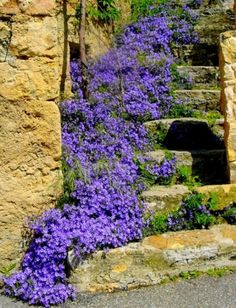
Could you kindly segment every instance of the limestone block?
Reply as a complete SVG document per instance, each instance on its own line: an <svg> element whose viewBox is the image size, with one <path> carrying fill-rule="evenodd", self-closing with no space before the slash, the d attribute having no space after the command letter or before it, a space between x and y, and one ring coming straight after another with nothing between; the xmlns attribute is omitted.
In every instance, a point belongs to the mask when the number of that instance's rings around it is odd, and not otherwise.
<svg viewBox="0 0 236 308"><path fill-rule="evenodd" d="M226 184L222 185L209 185L198 187L196 189L197 192L205 195L206 201L208 200L212 193L216 193L217 197L217 209L219 209L221 210L230 204L233 204L231 203L236 202L236 185L234 184Z"/></svg>
<svg viewBox="0 0 236 308"><path fill-rule="evenodd" d="M60 195L61 189L60 158L61 153L60 126L60 116L58 108L56 104L52 102L42 101L26 101L10 103L6 101L1 101L0 106L0 155L1 159L0 164L0 241L0 268L9 261L19 259L21 251L23 226L25 219L33 215L38 215L46 209L54 206L56 198Z"/></svg>
<svg viewBox="0 0 236 308"><path fill-rule="evenodd" d="M10 14L14 15L20 13L21 13L32 15L51 15L55 13L56 5L57 0L0 0L0 14Z"/></svg>
<svg viewBox="0 0 236 308"><path fill-rule="evenodd" d="M6 62L0 63L0 98L12 101L16 101L22 99L29 99L52 100L58 98L59 94L60 72L60 68L57 59L53 60L48 58L34 58L27 60L18 60L12 61L8 63Z"/></svg>
<svg viewBox="0 0 236 308"><path fill-rule="evenodd" d="M18 19L17 17L17 22L14 22L12 28L12 35L11 42L9 47L9 51L12 55L17 57L21 56L34 57L38 56L42 57L43 56L52 58L58 56L57 25L57 21L56 17L34 18L30 19L24 16Z"/></svg>
<svg viewBox="0 0 236 308"><path fill-rule="evenodd" d="M52 15L54 12L55 14L56 4L57 0L18 0L18 4L20 9L22 13L34 15Z"/></svg>
<svg viewBox="0 0 236 308"><path fill-rule="evenodd" d="M224 76L222 77L224 77L224 81L226 81L235 80L236 78L236 63L231 63L233 64L225 64L223 72Z"/></svg>
<svg viewBox="0 0 236 308"><path fill-rule="evenodd" d="M236 59L236 31L227 31L223 33L222 33L220 38L222 51L223 56L225 64L230 64L235 63Z"/></svg>
<svg viewBox="0 0 236 308"><path fill-rule="evenodd" d="M17 14L21 11L20 10L17 4L17 0L0 0L0 14Z"/></svg>
<svg viewBox="0 0 236 308"><path fill-rule="evenodd" d="M225 141L227 156L229 177L230 183L236 183L236 174L235 170L236 154L236 93L236 31L228 31L221 34L220 39L220 44L221 48L220 59L221 81L222 86L221 99L221 103L225 118Z"/></svg>
<svg viewBox="0 0 236 308"><path fill-rule="evenodd" d="M200 230L173 232L146 238L140 243L131 243L124 247L112 249L107 253L100 251L89 256L84 261L79 263L72 273L69 281L76 286L80 292L92 292L120 290L125 290L137 287L152 285L157 284L163 281L186 271L206 271L212 268L219 268L227 266L231 266L235 268L236 264L235 258L236 238L236 226L224 225L217 225L208 230Z"/></svg>

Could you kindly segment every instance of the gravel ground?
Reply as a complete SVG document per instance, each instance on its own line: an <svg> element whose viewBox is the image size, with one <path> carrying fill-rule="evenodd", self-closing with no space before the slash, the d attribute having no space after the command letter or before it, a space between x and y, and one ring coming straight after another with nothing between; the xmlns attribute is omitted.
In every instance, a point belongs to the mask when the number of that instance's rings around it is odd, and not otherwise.
<svg viewBox="0 0 236 308"><path fill-rule="evenodd" d="M125 292L126 291L114 293L93 295L79 295L77 301L72 303L70 302L60 306L60 308L73 308L77 307L82 308L236 308L236 272L231 274L218 278L204 276L199 278L186 281L181 281L158 286L143 288L136 290ZM0 296L0 308L25 308L29 306L20 302L15 302L5 297Z"/></svg>

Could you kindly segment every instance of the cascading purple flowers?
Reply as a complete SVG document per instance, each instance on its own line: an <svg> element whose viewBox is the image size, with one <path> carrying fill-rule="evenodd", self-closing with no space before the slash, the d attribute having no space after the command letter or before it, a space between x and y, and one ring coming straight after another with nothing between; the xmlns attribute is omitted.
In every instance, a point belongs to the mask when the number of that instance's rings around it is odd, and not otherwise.
<svg viewBox="0 0 236 308"><path fill-rule="evenodd" d="M5 279L5 291L8 296L14 296L32 304L41 304L45 307L63 302L75 294L74 288L67 283L66 270L66 257L69 249L74 249L76 256L80 259L98 249L117 247L141 238L145 222L144 217L145 207L139 197L140 193L145 187L141 180L140 170L135 161L148 147L147 134L142 122L147 120L158 119L167 113L174 101L170 91L171 69L174 59L171 53L172 44L184 44L193 42L196 38L191 23L191 13L186 6L182 8L182 15L176 14L180 10L171 3L158 8L158 14L143 19L126 27L121 35L117 39L116 46L89 68L88 74L90 78L88 89L90 96L88 101L82 98L81 87L81 76L78 62L71 61L72 88L75 93L75 98L61 104L62 124L62 136L64 153L65 185L65 198L63 208L50 210L30 224L34 236L24 257L20 271ZM166 178L172 176L175 160L164 160L160 165L148 165L147 171L154 175L157 181L161 178Z"/></svg>

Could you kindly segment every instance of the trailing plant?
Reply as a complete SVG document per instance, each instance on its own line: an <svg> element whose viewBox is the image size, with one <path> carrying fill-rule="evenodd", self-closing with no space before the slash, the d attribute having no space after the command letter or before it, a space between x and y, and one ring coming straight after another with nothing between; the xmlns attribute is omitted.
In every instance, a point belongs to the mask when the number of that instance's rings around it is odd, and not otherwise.
<svg viewBox="0 0 236 308"><path fill-rule="evenodd" d="M224 219L229 223L232 224L236 224L236 203L233 203L233 204L229 206L224 209L222 214L221 214Z"/></svg>
<svg viewBox="0 0 236 308"><path fill-rule="evenodd" d="M194 193L184 199L179 209L169 214L164 215L156 214L150 220L149 226L145 229L145 235L151 235L171 231L187 230L207 228L217 222L216 218L212 212L211 212L214 207L215 209L215 199L211 196L205 203L203 198L205 198L203 194Z"/></svg>
<svg viewBox="0 0 236 308"><path fill-rule="evenodd" d="M150 127L148 127L148 132L147 137L149 141L149 146L150 144L151 149L156 150L163 148L165 148L165 142L168 132L169 129L167 124L160 122Z"/></svg>
<svg viewBox="0 0 236 308"><path fill-rule="evenodd" d="M98 0L96 5L93 3L88 6L87 14L91 17L98 21L106 23L109 23L118 20L120 17L121 12L120 11L116 6L116 0Z"/></svg>
<svg viewBox="0 0 236 308"><path fill-rule="evenodd" d="M190 167L184 165L182 166L177 167L176 174L176 183L179 184L183 184L187 186L188 188L192 189L195 187L200 186L202 185L198 176L196 176L192 175L192 171Z"/></svg>
<svg viewBox="0 0 236 308"><path fill-rule="evenodd" d="M84 80L81 74L81 62L71 61L71 73L75 98L61 104L64 171L70 171L65 183L65 204L59 209L51 209L29 224L34 236L24 257L20 271L4 279L5 287L5 294L19 298L32 304L47 307L61 303L76 294L74 288L68 284L66 273L67 256L68 250L73 250L79 260L99 249L104 249L121 246L131 241L140 239L146 223L144 218L145 206L140 200L139 195L145 187L137 160L147 148L147 133L143 123L148 119L153 120L162 118L174 103L170 88L171 78L171 66L174 60L171 50L171 44L187 44L197 40L191 22L192 12L185 6L181 8L171 2L158 7L158 12L135 23L127 26L117 39L117 45L95 63L88 66L88 74L87 95L85 95L80 83ZM169 176L174 161L166 160L161 164L147 170L157 178Z"/></svg>

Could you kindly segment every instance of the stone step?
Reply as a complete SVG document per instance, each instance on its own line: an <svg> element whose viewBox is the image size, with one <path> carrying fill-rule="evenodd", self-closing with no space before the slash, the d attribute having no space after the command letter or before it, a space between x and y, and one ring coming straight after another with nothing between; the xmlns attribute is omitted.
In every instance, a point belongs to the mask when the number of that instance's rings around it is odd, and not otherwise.
<svg viewBox="0 0 236 308"><path fill-rule="evenodd" d="M204 43L199 42L198 44L194 45L192 44L179 47L175 47L172 49L174 56L178 59L178 63L181 64L192 66L219 66L219 62L218 55L219 51L218 44L210 44Z"/></svg>
<svg viewBox="0 0 236 308"><path fill-rule="evenodd" d="M174 210L178 209L181 204L181 201L188 196L191 192L187 186L183 185L174 185L170 186L164 185L154 185L142 193L142 198L145 202L150 210L152 210L154 213L157 212L161 214L167 214ZM227 206L231 204L236 202L236 184L226 184L220 185L217 184L213 185L204 185L199 187L195 187L194 190L205 195L207 201L213 192L217 198L217 206L216 210L221 210Z"/></svg>
<svg viewBox="0 0 236 308"><path fill-rule="evenodd" d="M151 144L157 149L159 144L159 148L165 148L169 150L196 150L205 149L209 150L224 149L224 143L223 139L224 133L224 119L218 119L212 127L209 126L207 120L191 118L178 118L176 119L165 119L146 122L145 126L148 131L148 136Z"/></svg>
<svg viewBox="0 0 236 308"><path fill-rule="evenodd" d="M205 150L183 151L169 151L176 157L177 163L177 167L181 167L184 166L188 167L191 172L192 176L197 176L200 182L206 184L215 184L226 183L227 178L226 177L226 153L224 149L219 149L217 150ZM158 150L147 153L154 161L160 162L165 156L165 150Z"/></svg>
<svg viewBox="0 0 236 308"><path fill-rule="evenodd" d="M177 71L179 74L179 81L178 83L178 79L176 83L180 90L181 89L214 89L219 88L220 84L220 76L219 67L215 66L179 66L177 67Z"/></svg>
<svg viewBox="0 0 236 308"><path fill-rule="evenodd" d="M224 10L224 11L231 10L232 12L234 1L232 0L201 0L201 4L199 5L196 4L197 1L191 1L194 4L190 5L190 7L194 10L198 10L203 11L208 10L206 11ZM183 4L183 0L175 0L176 4ZM189 3L190 1L186 1Z"/></svg>
<svg viewBox="0 0 236 308"><path fill-rule="evenodd" d="M197 11L199 18L195 27L195 31L198 33L200 42L203 43L207 43L208 45L213 44L218 44L219 38L220 33L230 30L233 30L235 27L235 21L234 12L230 10L225 10L224 8L216 7L206 7Z"/></svg>
<svg viewBox="0 0 236 308"><path fill-rule="evenodd" d="M220 90L202 90L198 89L200 90L176 90L175 93L176 98L181 100L184 104L189 105L194 109L199 110L206 111L204 112L211 111L220 111L220 97L221 93Z"/></svg>
<svg viewBox="0 0 236 308"><path fill-rule="evenodd" d="M182 185L175 185L171 186L163 185L154 185L142 193L142 198L145 202L150 210L157 212L161 214L167 214L174 210L178 209L180 205L182 200L189 194L190 194L190 190L186 186Z"/></svg>
<svg viewBox="0 0 236 308"><path fill-rule="evenodd" d="M167 280L173 281L179 275L184 272L206 272L210 269L225 268L225 267L236 268L236 226L223 224L214 226L208 230L198 230L170 232L164 234L151 236L143 239L141 242L131 243L123 247L111 249L107 252L99 251L89 256L82 262L78 262L74 256L69 258L68 262L74 270L72 272L69 281L77 288L79 292L109 292L117 290L127 290L144 286L159 284ZM173 303L170 307L176 307ZM156 307L160 307L158 302Z"/></svg>

